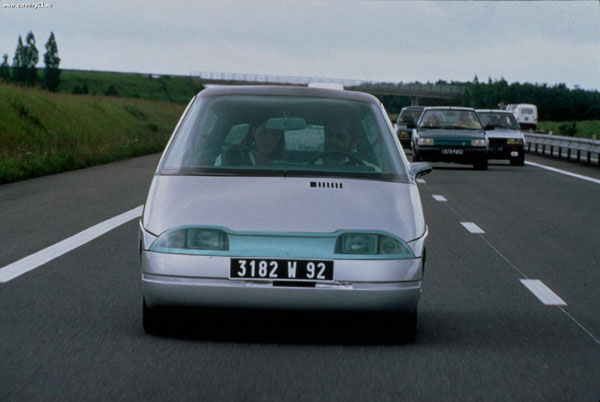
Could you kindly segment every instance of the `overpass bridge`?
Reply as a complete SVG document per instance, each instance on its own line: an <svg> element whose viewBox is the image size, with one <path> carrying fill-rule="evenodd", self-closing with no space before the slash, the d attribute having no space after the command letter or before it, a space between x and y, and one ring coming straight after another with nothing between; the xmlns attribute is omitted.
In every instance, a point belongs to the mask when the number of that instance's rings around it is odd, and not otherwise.
<svg viewBox="0 0 600 402"><path fill-rule="evenodd" d="M418 105L421 98L442 99L453 99L462 95L464 87L456 85L421 84L417 83L391 83L333 78L290 76L232 73L204 72L191 72L192 76L200 78L205 84L226 85L268 85L279 84L305 86L312 83L342 84L345 89L360 91L376 95L390 95L411 97L412 105Z"/></svg>

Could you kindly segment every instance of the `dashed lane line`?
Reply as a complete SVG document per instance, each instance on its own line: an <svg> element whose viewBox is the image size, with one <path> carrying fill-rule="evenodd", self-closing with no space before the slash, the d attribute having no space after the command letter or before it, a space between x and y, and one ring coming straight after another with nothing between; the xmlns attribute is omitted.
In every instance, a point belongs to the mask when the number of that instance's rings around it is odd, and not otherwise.
<svg viewBox="0 0 600 402"><path fill-rule="evenodd" d="M479 226L472 222L461 222L461 225L465 227L470 233L477 234L481 234L485 233L485 231L479 227Z"/></svg>
<svg viewBox="0 0 600 402"><path fill-rule="evenodd" d="M543 304L551 306L565 306L568 304L562 299L548 287L540 280L536 279L521 279L520 282L532 292Z"/></svg>
<svg viewBox="0 0 600 402"><path fill-rule="evenodd" d="M489 242L484 235L486 233L473 222L460 222L464 227L472 233L477 233L482 240L511 267L525 279L520 279L522 284L528 283L530 284L536 282L526 282L529 281L535 281L528 278L526 274L522 271L511 261ZM557 308L585 332L589 337L593 339L596 344L600 345L600 340L593 334L564 308L567 303L563 301L564 304L556 304ZM445 206L462 221L464 218L448 203L444 203ZM432 189L428 186L425 186L429 191L433 193ZM562 301L558 295L555 296ZM482 232L477 232L478 230Z"/></svg>

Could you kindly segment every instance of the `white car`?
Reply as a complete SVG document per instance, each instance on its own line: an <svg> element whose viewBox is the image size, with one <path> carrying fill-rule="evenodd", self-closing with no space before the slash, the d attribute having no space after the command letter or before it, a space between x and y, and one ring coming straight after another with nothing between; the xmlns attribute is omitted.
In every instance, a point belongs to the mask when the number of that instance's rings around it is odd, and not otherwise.
<svg viewBox="0 0 600 402"><path fill-rule="evenodd" d="M476 111L485 128L489 143L488 148L488 159L500 159L509 160L511 165L523 166L525 159L525 152L524 148L525 142L525 138L523 133L513 114L505 110L486 110L480 109Z"/></svg>

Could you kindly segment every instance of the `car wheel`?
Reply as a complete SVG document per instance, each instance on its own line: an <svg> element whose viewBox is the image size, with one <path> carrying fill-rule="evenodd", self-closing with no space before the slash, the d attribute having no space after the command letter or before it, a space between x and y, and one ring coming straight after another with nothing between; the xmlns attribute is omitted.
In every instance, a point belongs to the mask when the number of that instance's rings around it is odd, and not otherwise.
<svg viewBox="0 0 600 402"><path fill-rule="evenodd" d="M414 145L412 147L413 152L412 161L413 162L418 162L422 160L418 154L418 151Z"/></svg>
<svg viewBox="0 0 600 402"><path fill-rule="evenodd" d="M163 312L155 308L149 308L146 303L144 298L143 300L143 313L142 317L143 321L143 327L146 333L156 334L160 333L163 328Z"/></svg>
<svg viewBox="0 0 600 402"><path fill-rule="evenodd" d="M524 166L524 155L522 155L519 157L510 159L510 165L517 166Z"/></svg>
<svg viewBox="0 0 600 402"><path fill-rule="evenodd" d="M474 168L478 170L488 170L488 160L486 159L484 159L480 161L473 164Z"/></svg>
<svg viewBox="0 0 600 402"><path fill-rule="evenodd" d="M417 318L418 316L417 311L417 307L413 312L402 316L402 321L400 337L402 342L408 343L412 343L416 340L417 332Z"/></svg>

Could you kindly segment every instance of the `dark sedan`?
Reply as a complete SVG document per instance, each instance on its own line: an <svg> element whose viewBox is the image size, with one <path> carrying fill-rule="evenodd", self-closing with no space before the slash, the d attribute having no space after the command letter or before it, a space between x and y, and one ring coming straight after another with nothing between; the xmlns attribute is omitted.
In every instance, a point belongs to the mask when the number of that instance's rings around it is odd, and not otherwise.
<svg viewBox="0 0 600 402"><path fill-rule="evenodd" d="M413 161L432 161L453 162L465 164L472 164L476 169L487 170L488 166L488 141L482 125L474 109L458 107L426 107L422 113L413 136Z"/></svg>
<svg viewBox="0 0 600 402"><path fill-rule="evenodd" d="M404 149L410 149L412 140L412 130L415 126L421 114L425 108L424 106L409 106L401 109L401 111L396 122L394 126L396 134L398 137Z"/></svg>

